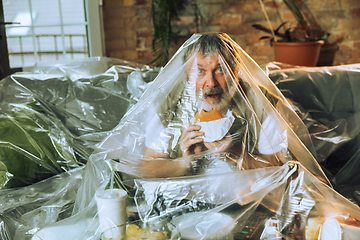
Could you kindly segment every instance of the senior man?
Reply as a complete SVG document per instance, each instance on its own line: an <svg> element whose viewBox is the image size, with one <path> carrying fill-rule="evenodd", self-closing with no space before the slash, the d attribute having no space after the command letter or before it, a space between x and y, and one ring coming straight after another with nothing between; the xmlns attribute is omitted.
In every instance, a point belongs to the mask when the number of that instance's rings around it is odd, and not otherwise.
<svg viewBox="0 0 360 240"><path fill-rule="evenodd" d="M168 177L195 174L206 174L230 172L236 170L247 169L266 166L281 165L287 154L287 146L286 131L280 127L274 112L269 114L265 112L261 103L257 99L256 95L248 82L243 79L241 66L242 62L239 50L236 44L225 34L210 33L201 35L198 39L182 48L183 69L187 76L183 83L174 81L174 88L158 109L149 112L157 112L150 117L150 121L146 129L146 146L142 167L142 171L154 177ZM216 110L224 121L218 119L205 131L205 126L194 120L203 113L209 113ZM209 140L206 135L219 129L224 130L223 122L228 123L229 128L221 139ZM258 86L271 104L276 107L278 99L263 87Z"/></svg>

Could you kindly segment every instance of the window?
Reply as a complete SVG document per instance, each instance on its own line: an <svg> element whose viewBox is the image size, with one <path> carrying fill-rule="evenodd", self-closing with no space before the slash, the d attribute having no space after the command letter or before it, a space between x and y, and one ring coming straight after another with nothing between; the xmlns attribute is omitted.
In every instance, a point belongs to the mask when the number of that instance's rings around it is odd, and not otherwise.
<svg viewBox="0 0 360 240"><path fill-rule="evenodd" d="M6 25L7 44L8 48L10 67L14 68L32 66L36 63L54 61L68 59L77 59L86 58L90 56L99 56L103 55L103 44L101 24L101 12L98 0L3 0L4 16L6 22L14 22L10 25Z"/></svg>

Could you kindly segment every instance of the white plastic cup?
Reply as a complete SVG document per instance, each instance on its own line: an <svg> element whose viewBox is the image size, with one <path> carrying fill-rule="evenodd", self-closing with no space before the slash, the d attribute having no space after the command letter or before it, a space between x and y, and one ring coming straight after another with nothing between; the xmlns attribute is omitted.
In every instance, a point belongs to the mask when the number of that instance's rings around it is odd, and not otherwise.
<svg viewBox="0 0 360 240"><path fill-rule="evenodd" d="M121 189L108 189L104 190L100 190L96 192L95 197L96 200L100 224L100 231L104 233L106 238L111 239L124 239L126 235L126 200L127 194L125 190Z"/></svg>

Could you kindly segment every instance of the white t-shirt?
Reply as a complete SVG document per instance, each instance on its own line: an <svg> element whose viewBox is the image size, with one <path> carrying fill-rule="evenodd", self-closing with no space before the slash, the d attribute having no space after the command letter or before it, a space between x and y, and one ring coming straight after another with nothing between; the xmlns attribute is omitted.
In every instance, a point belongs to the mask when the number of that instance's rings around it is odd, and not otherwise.
<svg viewBox="0 0 360 240"><path fill-rule="evenodd" d="M277 113L269 114L263 123L260 131L258 143L257 144L257 148L260 154L273 154L287 148L288 145L287 140L287 132L280 121L275 115ZM150 110L149 112L153 113L150 119L149 123L146 128L146 138L145 143L146 147L150 148L158 152L167 152L170 139L170 137L167 130L161 122L158 114L154 111ZM206 173L218 173L229 172L233 170L231 168L226 162L218 160L220 161L213 163L214 167L210 167Z"/></svg>

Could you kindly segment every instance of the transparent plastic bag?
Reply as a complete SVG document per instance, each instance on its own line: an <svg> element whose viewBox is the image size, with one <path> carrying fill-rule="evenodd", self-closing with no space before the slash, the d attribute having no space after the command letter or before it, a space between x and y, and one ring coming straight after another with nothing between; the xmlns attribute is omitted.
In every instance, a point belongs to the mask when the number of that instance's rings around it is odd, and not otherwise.
<svg viewBox="0 0 360 240"><path fill-rule="evenodd" d="M68 183L76 183L69 194L58 192L56 185L43 200L42 208L53 211L53 203L57 203L65 208L71 207L71 215L32 214L32 221L21 214L16 218L12 215L13 208L1 216L14 222L3 221L5 228L2 233L19 238L25 236L34 239L58 239L63 237L79 239L99 239L102 234L95 196L96 192L113 187L125 189L128 195L126 211L129 225L140 220L140 230L151 229L158 230L169 224L176 227L166 239L180 239L183 227L190 234L194 234L194 228L189 230L186 226L195 226L195 238L234 239L254 220L265 220L264 212L269 213L273 221L258 223L260 236L264 227L288 226L287 222L275 214L286 208L286 201L300 186L315 203L307 216L313 215L312 208L325 208L315 216L326 217L335 211L342 215L351 214L355 219L359 219L357 207L332 189L326 176L316 159L316 152L307 128L292 106L265 73L238 45L225 34L194 34L179 50L153 81L129 67L107 65L110 61L72 63L48 68L39 66L34 71L47 74L62 72L83 98L71 98L67 101L69 114L63 119L76 140L85 140L78 146L89 146L90 151L84 168L76 168L81 174L80 178L62 180ZM138 85L125 84L127 89L118 99L124 114L121 119L111 118L113 112L118 112L112 101L106 101L108 95L125 87L123 82L117 83L117 75L130 70L127 80L137 75L143 78ZM214 111L208 124L201 125L202 129L208 129L212 137L220 133L220 140L204 140L200 129L194 125L196 119L209 117L196 115L200 110L209 113L212 108L219 108L220 118L214 120ZM283 229L271 229L270 234L285 234ZM58 196L68 196L71 202L59 202ZM209 82L219 88L209 90L205 83ZM45 187L52 177L37 184ZM295 191L289 191L289 181L293 181ZM155 77L154 72L145 67L144 71ZM13 219L21 218L22 225L15 224ZM183 141L185 131L193 135ZM99 109L106 103L110 103L102 113ZM35 210L40 208L36 205L30 205ZM332 202L336 203L336 209L331 207ZM72 97L77 96L74 92L70 91ZM218 223L219 218L224 225Z"/></svg>
<svg viewBox="0 0 360 240"><path fill-rule="evenodd" d="M169 226L166 238L154 238L158 239L275 239L320 239L346 239L358 239L360 228L360 208L342 196L337 192L314 176L298 162L289 162L283 166L263 168L226 173L162 179L136 179L134 186L130 187L131 183L123 180L117 187L123 187L128 191L129 197L127 205L128 227L136 225L136 231L164 232L164 225ZM99 239L102 233L99 229L99 219L95 199L86 208L74 215L44 228L37 232L32 239L61 239L63 235L55 234L65 231L68 238L76 236L76 239ZM130 219L135 213L139 216L138 220ZM98 190L106 188L103 184ZM330 238L325 237L330 234ZM342 238L333 238L338 236Z"/></svg>
<svg viewBox="0 0 360 240"><path fill-rule="evenodd" d="M322 170L309 152L313 151L307 129L279 91L259 67L241 48L226 35L195 35L182 46L160 73L135 106L124 117L120 123L112 132L99 146L97 150L97 157L107 160L113 159L119 162L113 164L128 174L144 177L148 176L159 177L192 174L186 168L193 167L190 171L203 172L200 157L205 156L204 164L210 164L215 161L222 161L229 165L224 171L247 169L267 166L280 165L290 159L298 159L302 162L317 175L323 175ZM201 131L186 131L187 126L194 127L197 112L202 109L209 111L218 107L222 118L202 124L203 131L209 131L208 135L215 135L214 128L227 135L220 140L204 141L203 151L193 150L189 147L183 148L183 133L201 134ZM214 75L217 88L218 93L211 93L200 85L205 73ZM201 56L203 49L198 44L208 44L209 49L215 53L210 58L206 54ZM213 61L217 63L210 69L199 69L203 65ZM205 96L217 104L210 104L202 99ZM185 151L196 152L195 157ZM198 135L191 140L203 138ZM302 146L309 143L308 150ZM167 161L160 161L161 157Z"/></svg>
<svg viewBox="0 0 360 240"><path fill-rule="evenodd" d="M348 198L353 198L353 191L358 189L359 182L357 170L359 159L358 148L359 150L359 134L360 128L359 97L358 93L359 87L360 65L356 64L328 67L314 67L310 68L287 66L277 63L271 63L266 66L266 72L287 99L307 127L316 153L314 155L325 171L336 189L343 192ZM347 190L352 187L352 191Z"/></svg>
<svg viewBox="0 0 360 240"><path fill-rule="evenodd" d="M110 130L114 128L128 109L138 101L139 93L127 86L133 84L127 81L137 81L137 86L144 85L140 90L144 91L149 83L154 79L159 70L148 66L110 58L92 58L83 60L66 61L62 63L38 65L24 72L16 73L0 81L0 129L1 133L0 160L0 181L1 211L0 215L1 239L22 239L31 238L36 231L50 224L72 215L76 194L81 180L83 168L97 144L103 140ZM135 75L138 79L129 77ZM114 104L119 105L115 109ZM64 177L68 175L75 177Z"/></svg>
<svg viewBox="0 0 360 240"><path fill-rule="evenodd" d="M179 214L175 209L183 207L185 212L191 209L211 211L222 207L228 203L237 203L240 197L244 198L238 182L245 178L230 178L231 175L238 176L254 173L251 171L265 171L268 167L274 170L290 161L298 161L320 181L330 184L312 153L315 153L307 128L285 98L261 69L242 49L225 34L195 34L183 45L146 90L136 105L125 114L121 121L97 147L96 151L92 154L84 171L83 183L78 192L74 208L74 214L80 214L86 209L95 205L93 196L99 190L113 185L110 176L114 176L115 186L127 189L131 200L129 205L140 209L131 213L132 217L142 219L145 223L149 221L168 221ZM214 129L224 131L226 136L217 140L201 140L202 134L194 124L200 110L207 112L218 107L221 117L208 122L210 126L201 125L203 130L209 129L211 135L216 135ZM252 198L258 204L265 193L260 188ZM191 194L200 197L183 203L181 196ZM274 187L278 182L272 178L268 178L263 185ZM194 147L194 142L186 145L183 133L193 134L186 139L200 144ZM161 194L149 199L147 195L160 190L166 188ZM214 199L215 189L225 190ZM215 85L215 89L208 90L207 81ZM255 180L245 181L244 186L251 186ZM255 174L250 179L263 177ZM155 201L155 207L148 202ZM166 178L177 179L172 182ZM230 130L225 127L230 125Z"/></svg>
<svg viewBox="0 0 360 240"><path fill-rule="evenodd" d="M100 142L118 123L127 110L137 102L138 92L128 90L127 84L132 85L126 80L135 81L130 75L136 73L138 86L143 84L145 89L147 83L152 81L158 71L147 66L109 58L94 58L92 59L34 67L27 72L16 73L6 78L1 81L0 123L1 139L0 164L1 168L0 187L19 187L26 186L67 170L82 166L86 163L96 144Z"/></svg>
<svg viewBox="0 0 360 240"><path fill-rule="evenodd" d="M158 182L161 186L149 196L163 195L162 211L156 211L167 214L157 216L153 216L164 221L170 221L174 223L182 236L186 239L359 239L360 225L359 227L360 208L355 205L315 177L298 162L290 162L280 168L273 167L266 169L247 170L233 174L244 182L242 187L237 186L239 191L237 196L233 196L226 201L214 203L206 208L200 206L199 202L204 204L220 198L203 198L204 194L209 194L207 186L199 188L196 195L184 194L194 187L197 183L205 178L211 179L217 183L219 179L232 180L232 176L218 175L211 175L190 179L183 179L179 178ZM139 194L138 199L146 202L150 210L147 214L156 212L155 209L161 209L158 201L152 201ZM146 189L146 184L151 183L151 180L140 180L139 190ZM219 197L230 196L226 193L233 191L217 191L213 193ZM194 204L186 204L186 199ZM264 174L259 178L257 174ZM139 206L144 202L137 202ZM182 204L174 204L175 201ZM172 220L167 219L170 215ZM179 198L180 193L183 197Z"/></svg>

